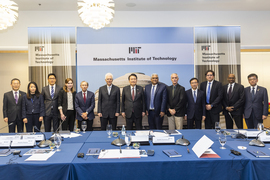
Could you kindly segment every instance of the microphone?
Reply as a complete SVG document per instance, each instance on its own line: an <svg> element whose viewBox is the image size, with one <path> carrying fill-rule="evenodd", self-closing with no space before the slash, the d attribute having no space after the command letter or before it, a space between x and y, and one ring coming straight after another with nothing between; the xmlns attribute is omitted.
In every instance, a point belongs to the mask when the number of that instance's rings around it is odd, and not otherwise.
<svg viewBox="0 0 270 180"><path fill-rule="evenodd" d="M41 133L43 134L44 138L44 140L40 141L38 145L40 147L48 147L52 142L53 141L47 140L46 139L45 133L41 132L35 125L34 128L35 129Z"/></svg>
<svg viewBox="0 0 270 180"><path fill-rule="evenodd" d="M265 145L263 142L258 139L259 135L264 132L266 131L264 130L262 130L259 134L258 132L256 139L251 140L249 143L249 145L254 146L264 147Z"/></svg>
<svg viewBox="0 0 270 180"><path fill-rule="evenodd" d="M1 130L7 127L8 127L14 123L12 122L7 125L1 128L0 129Z"/></svg>
<svg viewBox="0 0 270 180"><path fill-rule="evenodd" d="M56 134L60 128L64 121L62 121L59 126L56 130L57 131L55 131L51 134ZM59 134L61 137L62 142L64 140L59 131ZM54 137L49 138L50 141L53 141L54 139Z"/></svg>
<svg viewBox="0 0 270 180"><path fill-rule="evenodd" d="M238 133L234 135L232 135L232 138L239 139L246 139L247 137L243 134L239 132L239 128L237 126L238 132ZM232 121L233 121L233 118L230 112L228 110L228 113Z"/></svg>

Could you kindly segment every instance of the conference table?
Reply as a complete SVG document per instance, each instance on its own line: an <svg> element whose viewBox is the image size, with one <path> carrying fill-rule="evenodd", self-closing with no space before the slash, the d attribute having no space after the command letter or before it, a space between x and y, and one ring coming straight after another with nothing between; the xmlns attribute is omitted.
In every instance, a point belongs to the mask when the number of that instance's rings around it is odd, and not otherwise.
<svg viewBox="0 0 270 180"><path fill-rule="evenodd" d="M56 153L46 161L40 161L36 162L24 161L30 156L23 156L21 157L10 155L6 157L0 157L0 175L1 179L91 179L183 179L216 179L220 180L235 179L248 179L252 180L257 179L268 179L270 172L267 167L270 167L270 158L256 158L245 150L239 150L237 146L243 146L250 148L248 144L251 139L245 140L234 139L227 137L226 149L220 149L221 146L218 140L219 137L214 130L179 130L183 135L174 135L176 141L183 136L192 143L188 146L190 153L188 153L186 146L174 145L153 145L151 141L149 145L141 146L140 149L155 151L155 155L146 157L136 158L110 159L98 159L98 156L86 156L83 158L76 157L78 153L86 153L89 148L114 149L120 148L110 144L115 138L108 138L106 131L96 131L80 133L82 136L75 138L65 138L60 147L61 151ZM198 158L192 150L194 145L204 134L215 143L211 147L221 158ZM162 150L173 149L180 153L183 157L171 158L165 155ZM270 154L270 143L263 147L251 147L254 149L258 149ZM236 156L230 153L231 148L243 153L241 156ZM20 148L22 155L32 148ZM47 138L51 133L46 133ZM126 148L125 144L122 148Z"/></svg>

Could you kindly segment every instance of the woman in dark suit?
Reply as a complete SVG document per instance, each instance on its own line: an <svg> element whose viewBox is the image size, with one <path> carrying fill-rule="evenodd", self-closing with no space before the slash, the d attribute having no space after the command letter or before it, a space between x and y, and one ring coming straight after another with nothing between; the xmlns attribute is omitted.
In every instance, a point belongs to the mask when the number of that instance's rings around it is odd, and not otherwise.
<svg viewBox="0 0 270 180"><path fill-rule="evenodd" d="M60 112L61 120L64 121L62 125L62 130L67 130L74 131L74 125L76 112L75 109L75 100L76 92L74 89L73 85L73 81L71 78L67 78L65 81L65 86L64 84L63 90L60 91L58 99L58 108Z"/></svg>
<svg viewBox="0 0 270 180"><path fill-rule="evenodd" d="M27 94L25 95L24 96L22 100L22 116L24 123L25 123L27 132L33 132L33 126L36 126L39 130L45 114L44 103L44 99L40 92L39 92L37 84L34 82L30 82L28 85Z"/></svg>

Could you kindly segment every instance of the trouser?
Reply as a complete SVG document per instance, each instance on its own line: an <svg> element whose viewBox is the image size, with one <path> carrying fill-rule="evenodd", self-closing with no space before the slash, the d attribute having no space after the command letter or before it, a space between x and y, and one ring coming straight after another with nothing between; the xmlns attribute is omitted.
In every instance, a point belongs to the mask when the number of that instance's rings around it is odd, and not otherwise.
<svg viewBox="0 0 270 180"><path fill-rule="evenodd" d="M113 118L108 117L106 118L102 117L100 118L101 126L101 130L106 130L106 127L108 123L112 125L112 129L115 130L116 130L117 122L117 117L113 117Z"/></svg>
<svg viewBox="0 0 270 180"><path fill-rule="evenodd" d="M90 119L86 120L83 120L79 121L78 119L78 129L79 127L82 132L82 128L81 127L82 121L86 121L87 122L87 126L86 131L93 131L93 127L92 129L93 124L93 120L88 120Z"/></svg>
<svg viewBox="0 0 270 180"><path fill-rule="evenodd" d="M201 126L202 122L202 118L200 119L196 119L195 115L193 118L189 119L187 119L187 125L188 129L193 129L194 125L194 121L195 123L195 128L197 129L201 129L202 124Z"/></svg>
<svg viewBox="0 0 270 180"><path fill-rule="evenodd" d="M169 130L182 129L183 129L183 125L184 117L179 117L172 115L173 116L168 116L168 118Z"/></svg>
<svg viewBox="0 0 270 180"><path fill-rule="evenodd" d="M41 123L43 123L39 121L40 114L38 113L36 114L26 114L27 122L26 124L25 122L27 132L33 132L33 127L36 126L40 131ZM34 132L38 132L35 128L34 131Z"/></svg>
<svg viewBox="0 0 270 180"><path fill-rule="evenodd" d="M15 120L16 121L10 121L10 119L8 119L8 124L13 123L13 124L9 126L9 133L15 133L15 126L17 126L17 132L23 132L23 120L18 118L17 116Z"/></svg>
<svg viewBox="0 0 270 180"><path fill-rule="evenodd" d="M54 132L58 129L59 123L58 116L56 115L52 115L48 116L45 116L44 121L45 128L45 132L51 132L51 122L53 119L53 132Z"/></svg>
<svg viewBox="0 0 270 180"><path fill-rule="evenodd" d="M233 115L231 114L232 117L231 118L229 114L225 114L226 125L226 129L233 129L233 118L238 129L243 129L243 122L242 115Z"/></svg>
<svg viewBox="0 0 270 180"><path fill-rule="evenodd" d="M141 130L142 128L142 117L136 118L134 114L133 112L130 118L126 118L126 126L127 130L132 130L133 128L133 123L135 123L136 130Z"/></svg>
<svg viewBox="0 0 270 180"><path fill-rule="evenodd" d="M215 129L215 122L219 122L220 120L220 118L219 113L212 113L211 109L210 111L206 110L206 114L205 125L205 129Z"/></svg>
<svg viewBox="0 0 270 180"><path fill-rule="evenodd" d="M74 110L67 110L66 118L64 122L62 124L62 130L67 130L74 131L75 114Z"/></svg>
<svg viewBox="0 0 270 180"><path fill-rule="evenodd" d="M254 112L252 110L250 117L245 119L248 129L252 129L257 128L258 123L263 123L263 120L261 119L257 119L255 116Z"/></svg>

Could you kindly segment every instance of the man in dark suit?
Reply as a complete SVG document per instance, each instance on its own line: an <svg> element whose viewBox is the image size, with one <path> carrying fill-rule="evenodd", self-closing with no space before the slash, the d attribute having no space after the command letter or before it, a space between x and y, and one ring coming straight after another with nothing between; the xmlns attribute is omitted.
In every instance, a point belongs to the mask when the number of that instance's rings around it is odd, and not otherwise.
<svg viewBox="0 0 270 180"><path fill-rule="evenodd" d="M205 129L214 129L215 127L215 122L219 122L220 120L220 116L219 114L222 110L222 101L223 95L222 84L214 79L215 74L214 71L210 70L208 70L205 74L207 81L201 83L200 86L200 91L201 89L204 93L206 98L206 114L205 125Z"/></svg>
<svg viewBox="0 0 270 180"><path fill-rule="evenodd" d="M226 123L226 129L233 129L233 118L238 129L243 129L243 121L242 117L243 111L243 106L245 101L244 96L244 88L241 84L235 83L235 75L233 74L229 74L227 79L229 83L229 84L223 86L223 102L222 100L223 106L223 113L225 117Z"/></svg>
<svg viewBox="0 0 270 180"><path fill-rule="evenodd" d="M249 80L250 87L246 87L244 91L245 93L245 100L244 115L246 123L249 129L252 129L257 128L257 124L259 123L263 123L263 120L267 119L268 113L268 98L267 89L263 87L257 85L258 80L258 76L255 74L250 74L248 77L248 82Z"/></svg>
<svg viewBox="0 0 270 180"><path fill-rule="evenodd" d="M135 74L130 74L128 78L130 85L123 88L122 95L122 105L121 109L123 118L127 117L126 118L126 124L127 130L132 130L133 128L133 123L134 121L137 130L143 129L142 128L142 118L145 114L145 104L143 87L136 85L137 83L137 75Z"/></svg>
<svg viewBox="0 0 270 180"><path fill-rule="evenodd" d="M56 76L54 73L50 73L48 76L48 81L49 85L42 88L42 92L41 93L44 98L45 110L45 116L44 120L45 132L50 132L51 130L51 122L53 119L53 132L54 132L58 129L59 123L58 116L59 118L58 103L58 95L60 91L62 88L54 83L56 83Z"/></svg>
<svg viewBox="0 0 270 180"><path fill-rule="evenodd" d="M165 114L167 103L167 92L166 85L162 83L159 82L159 78L157 74L152 74L151 77L151 84L145 86L145 94L146 113L148 116L149 129L162 129L163 119Z"/></svg>
<svg viewBox="0 0 270 180"><path fill-rule="evenodd" d="M93 119L95 118L94 111L93 111L95 107L95 97L93 92L87 90L88 88L88 83L84 81L82 81L80 86L82 90L82 91L77 93L75 99L75 106L77 113L78 127L79 125L78 129L79 127L82 131L81 125L83 120L87 122L87 127L86 131L92 131Z"/></svg>
<svg viewBox="0 0 270 180"><path fill-rule="evenodd" d="M106 127L109 121L109 124L112 124L112 129L116 131L117 121L117 117L119 116L120 110L120 91L119 87L115 86L112 84L113 80L113 76L110 72L105 75L105 79L106 85L99 88L98 105L98 116L100 117L101 125L101 130L106 130Z"/></svg>
<svg viewBox="0 0 270 180"><path fill-rule="evenodd" d="M192 78L190 81L191 89L190 89L186 91L187 105L187 123L188 129L193 129L194 125L194 121L196 129L201 129L202 120L203 121L204 121L206 117L204 116L206 115L205 108L205 97L204 92L198 89L197 90L198 84L199 82L197 78Z"/></svg>
<svg viewBox="0 0 270 180"><path fill-rule="evenodd" d="M23 132L23 126L24 126L22 118L22 99L23 97L26 93L19 90L21 83L20 85L20 80L16 78L15 78L11 80L11 83L12 91L10 91L4 94L3 103L3 111L4 121L9 124L12 123L14 123L13 124L9 126L9 132L11 133L15 133L15 126L17 126L17 132Z"/></svg>
<svg viewBox="0 0 270 180"><path fill-rule="evenodd" d="M176 73L172 73L171 76L172 85L167 87L167 114L168 118L169 130L182 129L183 129L183 124L186 108L185 88L182 86L178 84L179 77L178 76Z"/></svg>

